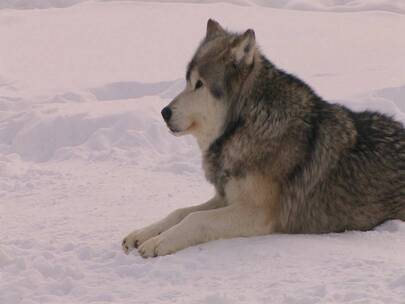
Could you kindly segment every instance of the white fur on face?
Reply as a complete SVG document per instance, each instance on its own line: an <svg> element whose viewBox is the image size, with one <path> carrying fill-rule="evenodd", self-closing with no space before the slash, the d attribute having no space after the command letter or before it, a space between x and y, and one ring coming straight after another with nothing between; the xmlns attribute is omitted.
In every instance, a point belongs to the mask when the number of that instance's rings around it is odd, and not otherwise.
<svg viewBox="0 0 405 304"><path fill-rule="evenodd" d="M224 102L215 98L211 93L204 80L200 78L197 71L193 71L185 89L173 101L169 106L172 111L172 116L168 124L169 127L175 135L191 134L195 136L201 149L205 151L214 140L219 136L225 119L226 107ZM203 81L203 86L198 89L194 89L198 80Z"/></svg>

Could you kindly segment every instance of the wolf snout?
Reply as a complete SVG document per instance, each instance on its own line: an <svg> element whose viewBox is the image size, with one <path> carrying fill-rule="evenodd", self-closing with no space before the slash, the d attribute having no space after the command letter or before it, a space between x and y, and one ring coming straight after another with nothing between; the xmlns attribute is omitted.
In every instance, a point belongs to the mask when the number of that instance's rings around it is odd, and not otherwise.
<svg viewBox="0 0 405 304"><path fill-rule="evenodd" d="M166 108L163 108L161 112L163 119L167 122L169 121L172 115L172 112L170 108L168 107L164 107Z"/></svg>

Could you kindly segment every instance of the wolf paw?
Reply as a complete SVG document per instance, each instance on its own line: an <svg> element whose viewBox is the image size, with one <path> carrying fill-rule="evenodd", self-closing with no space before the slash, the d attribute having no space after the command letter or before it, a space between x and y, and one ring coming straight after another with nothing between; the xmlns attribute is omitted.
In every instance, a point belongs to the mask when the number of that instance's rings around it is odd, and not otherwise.
<svg viewBox="0 0 405 304"><path fill-rule="evenodd" d="M151 231L146 230L148 229L139 229L141 230L136 230L131 233L123 239L122 244L122 248L125 254L127 254L132 250L137 248L143 243L154 236L154 233Z"/></svg>
<svg viewBox="0 0 405 304"><path fill-rule="evenodd" d="M145 258L161 256L167 255L174 252L174 250L171 250L164 238L163 238L159 235L148 240L141 245L140 245L138 250L140 255Z"/></svg>

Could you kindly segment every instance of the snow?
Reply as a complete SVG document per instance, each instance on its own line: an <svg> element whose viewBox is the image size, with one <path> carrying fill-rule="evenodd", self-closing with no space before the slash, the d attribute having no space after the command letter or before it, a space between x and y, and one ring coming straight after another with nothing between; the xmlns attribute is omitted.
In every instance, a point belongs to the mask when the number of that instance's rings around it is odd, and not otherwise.
<svg viewBox="0 0 405 304"><path fill-rule="evenodd" d="M405 303L405 222L390 221L369 232L317 235L278 235L217 241L190 248L170 256L144 260L135 252L127 256L121 252L120 242L127 233L161 218L173 209L206 201L213 193L213 188L204 181L197 145L192 138L178 138L170 135L161 120L160 110L184 85L185 67L204 32L206 19L213 17L234 31L254 27L261 48L273 62L304 79L327 99L343 103L356 110L373 109L389 113L405 123L405 10L403 1L395 0L315 0L266 1L256 0L213 1L157 1L0 0L0 303L193 303L216 304L239 303Z"/></svg>

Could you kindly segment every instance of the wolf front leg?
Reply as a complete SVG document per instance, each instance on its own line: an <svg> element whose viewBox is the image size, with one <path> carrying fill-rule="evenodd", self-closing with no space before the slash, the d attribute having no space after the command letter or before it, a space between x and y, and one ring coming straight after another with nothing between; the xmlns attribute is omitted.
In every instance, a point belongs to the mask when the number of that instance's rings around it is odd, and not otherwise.
<svg viewBox="0 0 405 304"><path fill-rule="evenodd" d="M122 248L127 255L132 249L137 248L147 240L156 236L167 230L181 221L188 215L193 212L204 210L208 210L218 208L226 205L222 197L217 195L205 203L199 205L178 209L169 214L168 216L161 220L155 223L143 228L134 231L124 238L122 242Z"/></svg>
<svg viewBox="0 0 405 304"><path fill-rule="evenodd" d="M206 242L212 240L227 238L252 236L270 234L273 230L273 225L270 214L266 208L248 206L244 205L231 205L226 207L214 210L193 212L182 221L168 230L159 235L148 240L139 247L139 252L144 258L166 255L180 250L190 246Z"/></svg>

